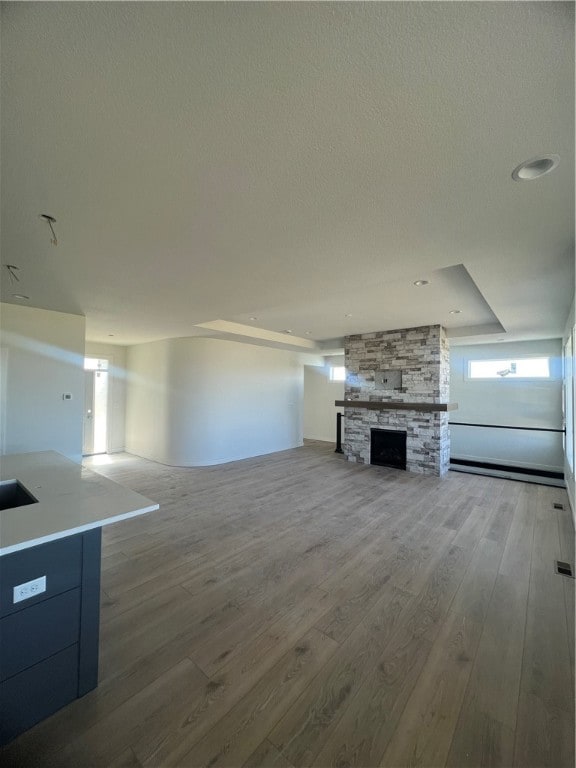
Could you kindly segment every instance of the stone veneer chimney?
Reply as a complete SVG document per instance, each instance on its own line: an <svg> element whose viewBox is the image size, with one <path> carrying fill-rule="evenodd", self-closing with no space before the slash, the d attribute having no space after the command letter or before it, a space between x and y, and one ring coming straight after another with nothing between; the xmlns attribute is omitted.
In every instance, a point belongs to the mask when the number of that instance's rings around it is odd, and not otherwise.
<svg viewBox="0 0 576 768"><path fill-rule="evenodd" d="M449 348L444 328L439 325L421 327L349 336L345 338L345 359L346 373L345 400L425 404L449 403ZM406 470L412 472L442 476L448 471L450 458L448 412L428 412L419 410L415 404L415 410L372 410L345 404L345 437L343 443L344 454L349 461L360 463L370 463L371 429L386 429L406 431ZM402 371L401 386L394 389L377 388L374 374L382 371Z"/></svg>

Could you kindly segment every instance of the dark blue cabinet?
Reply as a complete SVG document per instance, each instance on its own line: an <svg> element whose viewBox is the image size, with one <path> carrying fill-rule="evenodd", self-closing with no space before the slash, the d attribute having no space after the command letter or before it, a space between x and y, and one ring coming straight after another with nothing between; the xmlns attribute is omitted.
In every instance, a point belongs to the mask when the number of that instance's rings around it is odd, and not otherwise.
<svg viewBox="0 0 576 768"><path fill-rule="evenodd" d="M96 687L98 674L99 613L101 528L92 530L9 554L0 558L0 745L5 744L22 732L67 704ZM46 576L46 592L21 602L13 603L13 587L44 575Z"/></svg>

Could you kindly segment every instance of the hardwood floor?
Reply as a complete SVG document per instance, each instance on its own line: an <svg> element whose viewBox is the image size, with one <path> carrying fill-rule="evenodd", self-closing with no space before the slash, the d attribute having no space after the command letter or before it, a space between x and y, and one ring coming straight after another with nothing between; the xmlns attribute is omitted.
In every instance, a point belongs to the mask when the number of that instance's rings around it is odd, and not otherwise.
<svg viewBox="0 0 576 768"><path fill-rule="evenodd" d="M574 535L566 493L560 489L453 472L442 480L376 467L348 464L326 443L309 443L302 448L222 466L198 469L169 468L124 454L87 465L161 503L159 512L104 528L100 683L97 689L40 724L0 752L2 766L108 766L140 768L147 766L278 768L375 766L565 768L574 767L574 580L555 574L554 559L574 561Z"/></svg>

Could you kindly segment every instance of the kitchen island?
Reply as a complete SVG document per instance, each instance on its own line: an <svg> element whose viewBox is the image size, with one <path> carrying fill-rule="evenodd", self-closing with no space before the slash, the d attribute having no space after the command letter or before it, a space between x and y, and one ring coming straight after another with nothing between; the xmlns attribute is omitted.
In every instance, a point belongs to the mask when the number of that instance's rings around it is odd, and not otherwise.
<svg viewBox="0 0 576 768"><path fill-rule="evenodd" d="M0 456L0 745L5 744L36 723L97 686L99 640L101 527L158 509L158 504L51 451Z"/></svg>

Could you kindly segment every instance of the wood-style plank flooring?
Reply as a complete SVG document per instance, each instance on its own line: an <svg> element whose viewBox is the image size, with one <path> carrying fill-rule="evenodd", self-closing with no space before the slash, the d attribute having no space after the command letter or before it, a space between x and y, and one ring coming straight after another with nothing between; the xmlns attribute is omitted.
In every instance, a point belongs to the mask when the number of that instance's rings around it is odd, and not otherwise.
<svg viewBox="0 0 576 768"><path fill-rule="evenodd" d="M554 559L574 561L574 534L566 493L560 489L459 473L440 479L348 463L329 444L312 442L299 449L216 467L197 469L170 468L124 454L87 465L161 503L161 511L103 529L100 687L20 737L0 753L2 766L132 766L281 768L374 766L566 768L574 767L574 581L554 573Z"/></svg>

